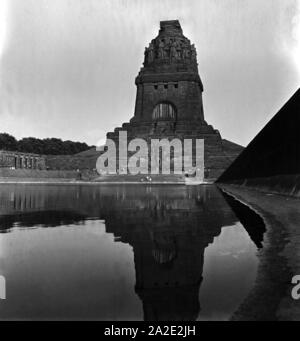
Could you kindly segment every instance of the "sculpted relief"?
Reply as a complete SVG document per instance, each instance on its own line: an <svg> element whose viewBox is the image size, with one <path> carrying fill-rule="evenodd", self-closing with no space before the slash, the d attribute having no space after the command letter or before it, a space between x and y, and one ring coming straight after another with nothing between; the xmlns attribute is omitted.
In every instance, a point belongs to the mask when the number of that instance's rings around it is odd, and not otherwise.
<svg viewBox="0 0 300 341"><path fill-rule="evenodd" d="M177 61L175 60L182 61L196 61L197 56L195 46L190 44L185 41L181 39L171 38L166 38L162 39L153 40L149 45L149 47L145 49L145 65L151 64L155 60L162 60Z"/></svg>

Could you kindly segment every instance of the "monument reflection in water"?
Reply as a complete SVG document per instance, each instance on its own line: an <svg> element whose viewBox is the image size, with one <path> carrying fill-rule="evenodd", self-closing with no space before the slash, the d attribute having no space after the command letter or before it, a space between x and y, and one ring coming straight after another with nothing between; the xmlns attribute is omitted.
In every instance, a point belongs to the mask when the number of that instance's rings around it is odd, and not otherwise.
<svg viewBox="0 0 300 341"><path fill-rule="evenodd" d="M251 228L243 221L248 233L239 224L235 214L215 186L190 187L182 186L73 186L7 185L0 188L0 223L3 254L2 270L7 278L8 298L0 307L0 318L41 319L137 319L165 321L229 318L228 314L240 304L250 290L256 275L256 247L249 237L260 247L264 230L255 220L249 219ZM119 271L116 265L124 256L124 250L119 254L117 250L120 243L128 244L133 248L135 273L135 292L142 303L142 310L132 298L116 299L114 291L123 293L123 280L110 284L108 272L101 270L102 261L111 270ZM57 280L47 281L47 290L39 290L45 287L44 271L46 266L56 272ZM203 252L212 243L211 251L207 253L207 278L212 277L205 287L203 276L205 260ZM108 250L104 235L113 235L114 256ZM223 290L222 296L232 295L230 303L214 302ZM205 306L200 308L199 293L203 288L204 297L200 295ZM19 271L27 272L25 276L18 273L19 261L25 264ZM132 272L125 269L123 277L132 276ZM210 274L210 267L216 268L220 273ZM97 231L104 226L105 231L97 237ZM126 305L127 313L121 313L121 305ZM94 235L88 234L85 226L93 230ZM202 309L207 312L206 316L198 316ZM47 228L46 237L40 234ZM104 303L105 299L110 300L110 304ZM90 288L80 291L79 287ZM107 279L108 285L101 284ZM78 276L83 270L85 275ZM232 257L226 261L229 253ZM217 236L219 241L213 242Z"/></svg>

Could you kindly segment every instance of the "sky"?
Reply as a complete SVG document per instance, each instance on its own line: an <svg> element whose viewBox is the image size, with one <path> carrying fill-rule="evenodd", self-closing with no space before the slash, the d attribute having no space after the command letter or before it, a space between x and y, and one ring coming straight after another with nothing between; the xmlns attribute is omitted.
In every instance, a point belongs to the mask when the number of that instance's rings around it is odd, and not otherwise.
<svg viewBox="0 0 300 341"><path fill-rule="evenodd" d="M107 132L130 120L134 112L136 89L134 81L142 65L145 47L158 33L160 20L179 19L184 33L197 47L199 71L204 87L203 95L205 120L221 132L222 137L246 146L251 140L300 86L300 0L110 0L0 0L0 132L7 132L18 138L32 136L40 138L55 137L96 144L104 139Z"/></svg>

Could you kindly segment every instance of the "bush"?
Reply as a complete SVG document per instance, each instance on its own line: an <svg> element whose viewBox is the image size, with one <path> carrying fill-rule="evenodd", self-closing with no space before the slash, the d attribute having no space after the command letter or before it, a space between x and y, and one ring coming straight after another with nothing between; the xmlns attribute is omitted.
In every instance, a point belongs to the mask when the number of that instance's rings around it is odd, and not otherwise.
<svg viewBox="0 0 300 341"><path fill-rule="evenodd" d="M18 141L12 136L6 133L0 133L0 150L18 151L26 153L42 154L49 155L73 155L87 150L93 148L93 146L89 146L85 143L69 141L62 141L61 139L53 138L40 139L31 137L24 138Z"/></svg>

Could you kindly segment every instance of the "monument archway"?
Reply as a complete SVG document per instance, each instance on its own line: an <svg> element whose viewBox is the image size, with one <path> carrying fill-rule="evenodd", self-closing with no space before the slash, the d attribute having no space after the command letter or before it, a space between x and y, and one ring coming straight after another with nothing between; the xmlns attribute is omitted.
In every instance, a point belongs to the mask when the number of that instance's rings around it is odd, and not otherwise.
<svg viewBox="0 0 300 341"><path fill-rule="evenodd" d="M168 102L160 102L155 106L152 114L152 118L154 121L163 120L170 120L175 121L176 119L177 113L176 108L172 103Z"/></svg>

